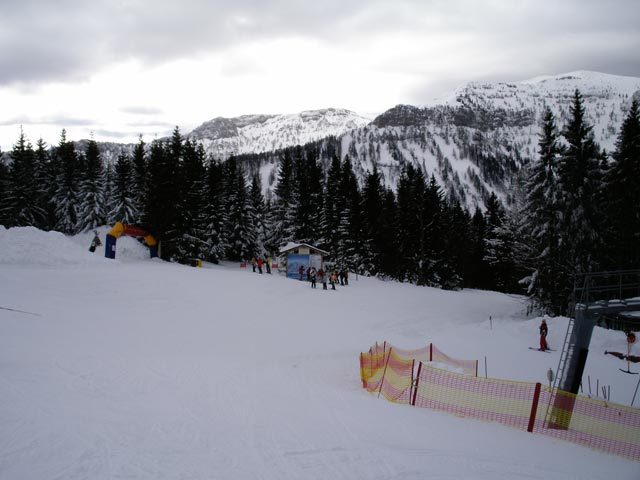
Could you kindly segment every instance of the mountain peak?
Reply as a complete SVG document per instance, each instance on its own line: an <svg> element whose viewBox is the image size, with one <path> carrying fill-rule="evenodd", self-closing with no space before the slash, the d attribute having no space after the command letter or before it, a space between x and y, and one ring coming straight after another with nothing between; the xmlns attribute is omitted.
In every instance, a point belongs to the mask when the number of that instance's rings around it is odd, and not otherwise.
<svg viewBox="0 0 640 480"><path fill-rule="evenodd" d="M370 120L349 110L337 108L328 108L316 110L308 110L293 114L265 115L245 115L233 118L217 117L202 124L186 136L203 143L206 150L216 158L225 159L233 155L248 153L260 153L306 143L330 136L340 136L348 131L368 124Z"/></svg>

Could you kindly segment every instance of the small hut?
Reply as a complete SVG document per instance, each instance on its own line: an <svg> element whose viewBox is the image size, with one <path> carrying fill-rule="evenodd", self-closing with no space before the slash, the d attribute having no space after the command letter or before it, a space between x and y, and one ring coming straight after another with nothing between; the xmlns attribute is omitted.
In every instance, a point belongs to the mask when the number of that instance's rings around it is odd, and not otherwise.
<svg viewBox="0 0 640 480"><path fill-rule="evenodd" d="M305 271L309 267L315 267L317 270L324 266L325 257L329 256L329 252L323 250L311 245L304 243L299 243L291 242L280 249L279 254L281 269L285 271L288 278L299 278L299 269L301 265Z"/></svg>

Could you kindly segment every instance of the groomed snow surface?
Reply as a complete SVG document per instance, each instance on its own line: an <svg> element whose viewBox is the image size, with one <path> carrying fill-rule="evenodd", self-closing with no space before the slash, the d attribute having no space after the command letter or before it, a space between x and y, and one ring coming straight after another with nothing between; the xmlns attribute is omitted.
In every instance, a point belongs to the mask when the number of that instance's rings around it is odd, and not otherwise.
<svg viewBox="0 0 640 480"><path fill-rule="evenodd" d="M523 298L481 291L452 292L352 276L349 286L332 291L313 290L304 282L239 269L238 263L194 268L148 259L146 249L128 236L118 240L116 261L105 259L102 250L87 252L93 234L70 237L31 228L0 229L0 480L84 479L404 479L640 479L640 464L566 442L494 424L388 402L361 389L358 355L376 341L388 341L401 348L418 348L431 342L451 357L480 360L480 375L484 375L485 355L490 377L547 383L546 370L556 368L560 351L545 353L527 349L538 344L538 318L526 318ZM609 385L613 402L630 405L639 376L622 373L627 363L602 353L606 350L627 351L624 333L595 329L585 373L593 385ZM549 343L560 350L566 327L566 319L551 319Z"/></svg>

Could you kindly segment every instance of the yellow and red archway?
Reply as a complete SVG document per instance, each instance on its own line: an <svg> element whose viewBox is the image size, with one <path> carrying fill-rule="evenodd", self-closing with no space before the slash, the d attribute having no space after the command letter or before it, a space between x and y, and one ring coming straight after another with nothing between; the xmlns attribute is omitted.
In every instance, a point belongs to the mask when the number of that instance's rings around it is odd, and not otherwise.
<svg viewBox="0 0 640 480"><path fill-rule="evenodd" d="M115 259L116 247L117 239L122 235L127 235L143 239L150 251L150 257L153 258L158 256L158 244L155 238L146 231L138 227L121 223L122 222L116 222L108 233L107 232L105 247L105 257Z"/></svg>

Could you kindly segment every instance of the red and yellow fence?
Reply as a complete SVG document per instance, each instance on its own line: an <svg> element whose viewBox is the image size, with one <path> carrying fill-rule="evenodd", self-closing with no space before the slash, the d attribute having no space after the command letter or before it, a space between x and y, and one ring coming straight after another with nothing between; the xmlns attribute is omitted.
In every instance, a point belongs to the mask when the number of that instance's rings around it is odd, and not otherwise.
<svg viewBox="0 0 640 480"><path fill-rule="evenodd" d="M435 409L480 420L493 421L531 432L548 435L609 453L640 461L640 409L618 405L606 401L587 398L560 391L555 391L538 383L521 382L477 377L477 366L473 362L453 359L439 352L435 355L433 345L419 350L402 350L385 343L375 345L366 353L360 354L360 364L363 387L394 402ZM421 362L425 357L469 371L473 370L473 376L436 368Z"/></svg>
<svg viewBox="0 0 640 480"><path fill-rule="evenodd" d="M477 361L455 359L444 354L431 344L420 349L408 350L401 349L384 342L372 346L367 353L361 353L360 360L361 377L364 388L371 392L376 392L390 401L398 403L410 403L413 397L413 389L416 364L422 361L437 361L473 374L477 374Z"/></svg>

